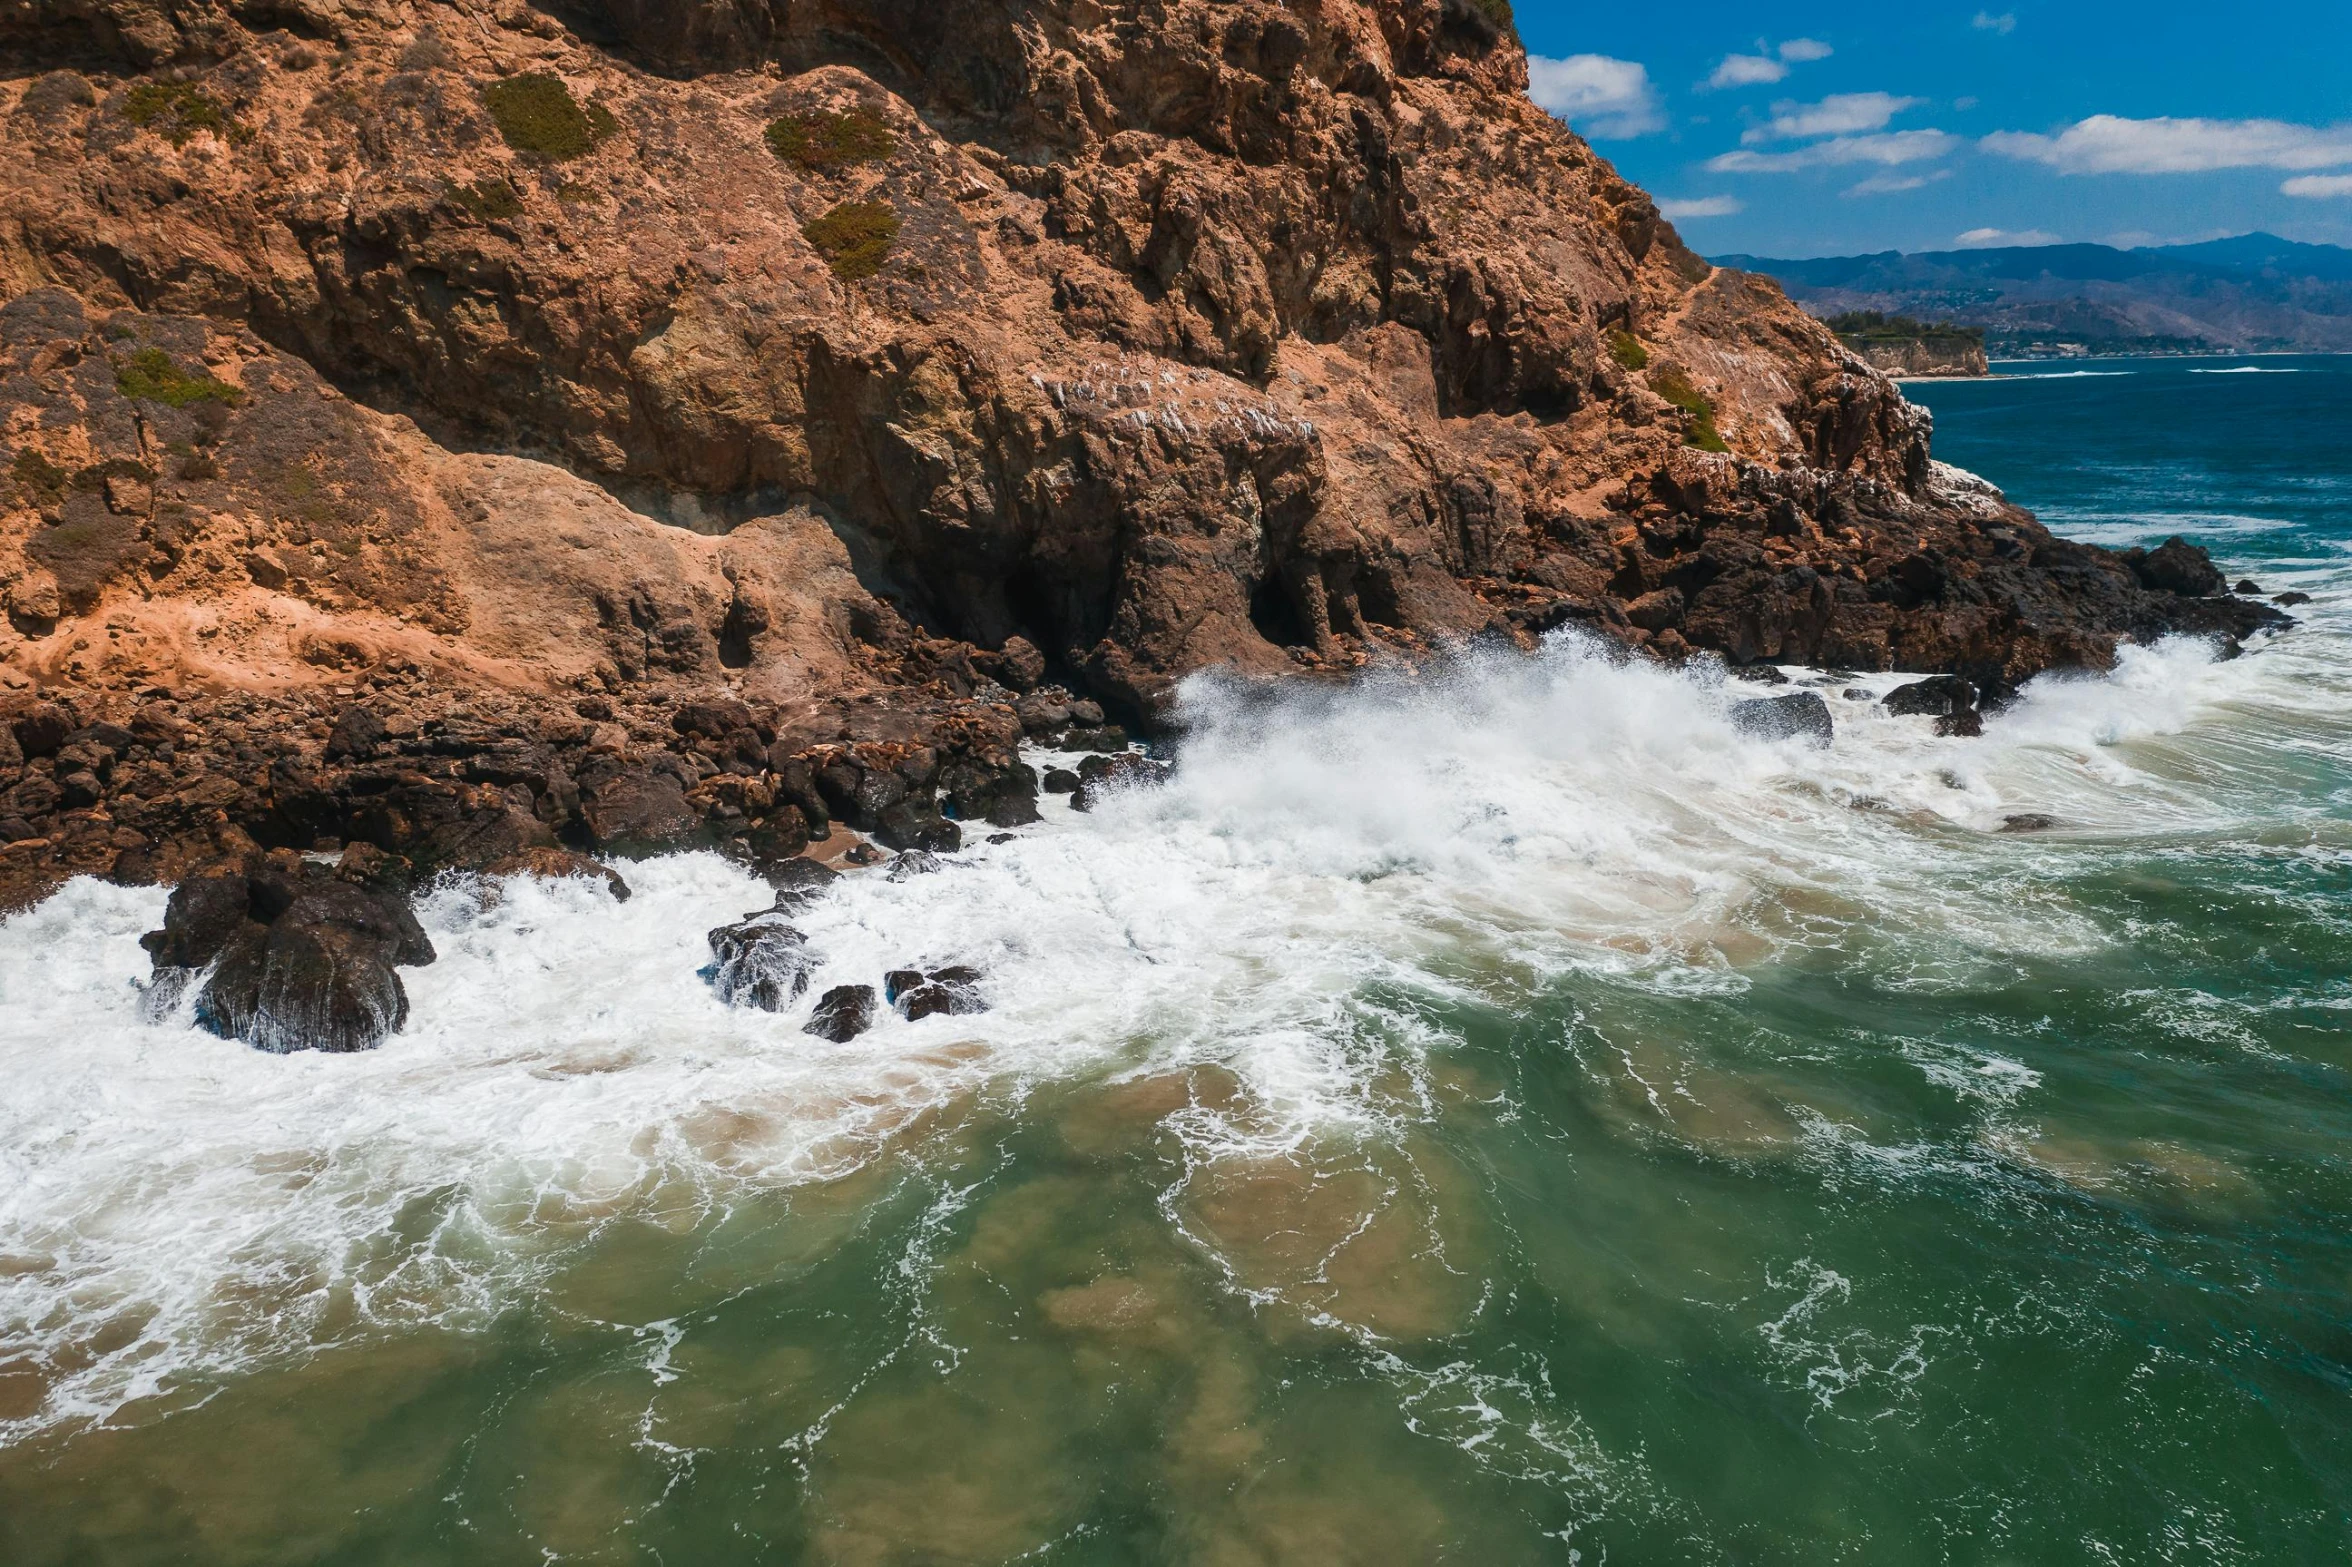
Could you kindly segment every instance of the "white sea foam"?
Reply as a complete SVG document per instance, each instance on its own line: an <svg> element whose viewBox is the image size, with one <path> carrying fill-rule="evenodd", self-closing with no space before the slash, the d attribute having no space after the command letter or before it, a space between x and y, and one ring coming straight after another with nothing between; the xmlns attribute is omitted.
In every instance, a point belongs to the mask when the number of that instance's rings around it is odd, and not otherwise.
<svg viewBox="0 0 2352 1567"><path fill-rule="evenodd" d="M2271 374L2290 374L2301 373L2298 367L2273 367L2241 366L2224 368L2191 368L2187 373L2207 375Z"/></svg>
<svg viewBox="0 0 2352 1567"><path fill-rule="evenodd" d="M1214 1060L1247 1086L1247 1112L1194 1112L1180 1129L1202 1153L1380 1132L1401 1114L1393 1083L1444 1037L1371 999L1396 989L1501 1003L1578 973L1667 993L1736 990L1775 952L1867 930L1923 986L2004 952L2080 947L2113 938L2096 913L2035 889L2036 868L2097 837L2233 823L2271 790L2241 740L2268 713L2340 737L2346 700L2342 638L2320 632L2229 663L2195 642L2129 652L2113 677L2040 681L1978 741L1946 740L1827 687L1841 730L1832 751L1740 738L1726 709L1755 691L1554 644L1539 659L1475 659L1448 673L1260 704L1208 686L1191 692L1192 733L1174 783L1076 815L1056 800L1042 825L906 880L853 876L800 919L825 964L812 995L907 963L970 962L986 972L989 1013L882 1024L848 1046L802 1035L804 1015L728 1011L699 977L706 929L766 901L750 877L709 855L628 866L636 898L620 906L584 884L512 883L490 909L458 887L423 902L440 961L412 972L408 1031L363 1057L273 1056L141 1015L139 933L158 922L164 895L82 881L0 926L0 1369L32 1370L41 1407L0 1423L0 1442L189 1396L239 1365L408 1324L472 1328L531 1292L616 1219L689 1227L749 1195L838 1176L906 1139L928 1110L1045 1079ZM2070 830L2049 839L1990 835L2012 811L2051 812Z"/></svg>

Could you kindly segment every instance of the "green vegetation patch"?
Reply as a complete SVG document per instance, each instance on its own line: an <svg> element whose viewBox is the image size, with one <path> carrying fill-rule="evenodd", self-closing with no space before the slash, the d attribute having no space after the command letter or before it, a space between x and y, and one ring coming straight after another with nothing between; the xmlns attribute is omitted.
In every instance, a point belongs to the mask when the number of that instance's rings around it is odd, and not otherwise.
<svg viewBox="0 0 2352 1567"><path fill-rule="evenodd" d="M1510 0L1470 0L1471 5L1502 33L1515 33L1515 18Z"/></svg>
<svg viewBox="0 0 2352 1567"><path fill-rule="evenodd" d="M1651 386L1662 398L1690 416L1685 436L1685 445L1710 452L1725 453L1730 449L1715 425L1715 410L1710 400L1679 370L1667 370L1651 378Z"/></svg>
<svg viewBox="0 0 2352 1567"><path fill-rule="evenodd" d="M54 504L63 498L69 477L67 470L52 462L40 451L28 447L17 450L9 471L17 485L39 504Z"/></svg>
<svg viewBox="0 0 2352 1567"><path fill-rule="evenodd" d="M251 139L252 133L236 123L227 110L192 83L143 81L132 86L126 94L121 111L129 122L163 137L177 147L184 147L199 131L209 132L225 141L241 143Z"/></svg>
<svg viewBox="0 0 2352 1567"><path fill-rule="evenodd" d="M549 73L525 73L500 80L484 89L483 98L504 140L517 152L555 162L584 156L618 129L618 121L599 104L580 105L561 78Z"/></svg>
<svg viewBox="0 0 2352 1567"><path fill-rule="evenodd" d="M469 184L449 186L445 195L456 205L477 218L487 220L515 218L525 210L523 201L512 184L501 178L487 177Z"/></svg>
<svg viewBox="0 0 2352 1567"><path fill-rule="evenodd" d="M1963 326L1953 322L1922 322L1901 314L1890 316L1878 311L1851 311L1827 318L1824 323L1841 336L1873 341L1926 340L1981 344L1985 336L1983 328Z"/></svg>
<svg viewBox="0 0 2352 1567"><path fill-rule="evenodd" d="M897 149L896 137L886 119L870 108L858 107L842 113L809 112L777 118L766 128L765 140L778 158L804 171L829 172L850 166L887 160Z"/></svg>
<svg viewBox="0 0 2352 1567"><path fill-rule="evenodd" d="M242 399L241 391L205 374L191 375L180 369L163 349L150 347L115 361L116 388L127 397L161 403L179 409L202 403L215 403L233 407Z"/></svg>
<svg viewBox="0 0 2352 1567"><path fill-rule="evenodd" d="M888 202L844 203L803 226L804 237L825 257L837 277L852 282L872 277L881 270L900 232L901 222Z"/></svg>
<svg viewBox="0 0 2352 1567"><path fill-rule="evenodd" d="M1607 334L1607 345L1610 356L1620 368L1630 371L1644 370L1650 360L1647 350L1630 332L1620 328L1613 328Z"/></svg>

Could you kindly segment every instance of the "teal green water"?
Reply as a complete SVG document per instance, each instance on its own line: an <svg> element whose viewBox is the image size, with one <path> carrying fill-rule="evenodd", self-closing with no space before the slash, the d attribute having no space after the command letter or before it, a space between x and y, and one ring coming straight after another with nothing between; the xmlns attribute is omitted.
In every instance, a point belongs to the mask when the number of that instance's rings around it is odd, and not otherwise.
<svg viewBox="0 0 2352 1567"><path fill-rule="evenodd" d="M1714 688L1575 651L1271 714L1208 712L1178 785L901 884L862 880L808 922L841 980L911 957L969 958L990 973L991 1013L890 1025L846 1048L716 1007L693 975L702 929L758 900L728 867L692 857L641 867L625 909L580 888L514 888L491 909L453 889L426 909L443 961L417 975L411 1031L368 1059L270 1059L140 1015L134 984L155 896L82 884L0 929L0 1559L13 1563L2338 1562L2352 1546L2352 469L2352 360L2255 361L2290 375L2198 375L2182 360L2099 366L2131 375L1930 386L1940 453L2094 538L2200 537L2237 572L2318 595L2300 629L2228 664L2193 646L2134 655L2111 680L2040 683L1980 741L1946 741L1842 699L1829 755L1740 741ZM1996 830L2024 810L2060 819L2046 834Z"/></svg>

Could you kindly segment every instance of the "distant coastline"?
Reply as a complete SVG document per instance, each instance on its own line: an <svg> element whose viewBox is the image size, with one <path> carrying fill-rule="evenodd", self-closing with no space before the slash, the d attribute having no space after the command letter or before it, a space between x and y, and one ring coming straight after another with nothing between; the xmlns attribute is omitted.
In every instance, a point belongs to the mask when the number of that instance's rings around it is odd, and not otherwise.
<svg viewBox="0 0 2352 1567"><path fill-rule="evenodd" d="M2181 357L2237 353L2331 353L2352 351L2352 250L2254 234L2200 244L2127 250L2100 245L2060 245L1792 259L1725 254L1715 264L1773 277L1806 310L1830 322L1872 314L1979 331L1991 360L2077 359L2121 355Z"/></svg>

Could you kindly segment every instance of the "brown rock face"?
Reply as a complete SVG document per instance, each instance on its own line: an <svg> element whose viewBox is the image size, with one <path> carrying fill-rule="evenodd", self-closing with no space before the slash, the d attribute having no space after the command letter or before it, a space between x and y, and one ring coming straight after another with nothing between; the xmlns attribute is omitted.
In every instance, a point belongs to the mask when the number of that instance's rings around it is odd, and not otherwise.
<svg viewBox="0 0 2352 1567"><path fill-rule="evenodd" d="M395 0L40 0L0 13L0 442L1 668L126 704L150 686L248 693L312 710L371 671L555 705L731 691L775 730L876 693L940 704L1062 681L1148 722L1189 671L1341 670L1475 633L1523 638L1571 622L1655 651L1967 672L1982 685L2111 658L2116 639L2178 628L2244 633L2265 613L2056 539L1990 489L1931 461L1928 417L1762 279L1710 269L1639 192L1527 99L1517 41L1465 0L724 0L482 4ZM575 784L449 780L557 803L517 818L681 841L713 786L586 743ZM729 821L768 822L766 761ZM480 845L520 853L535 835L511 822ZM41 772L22 809L68 785Z"/></svg>

